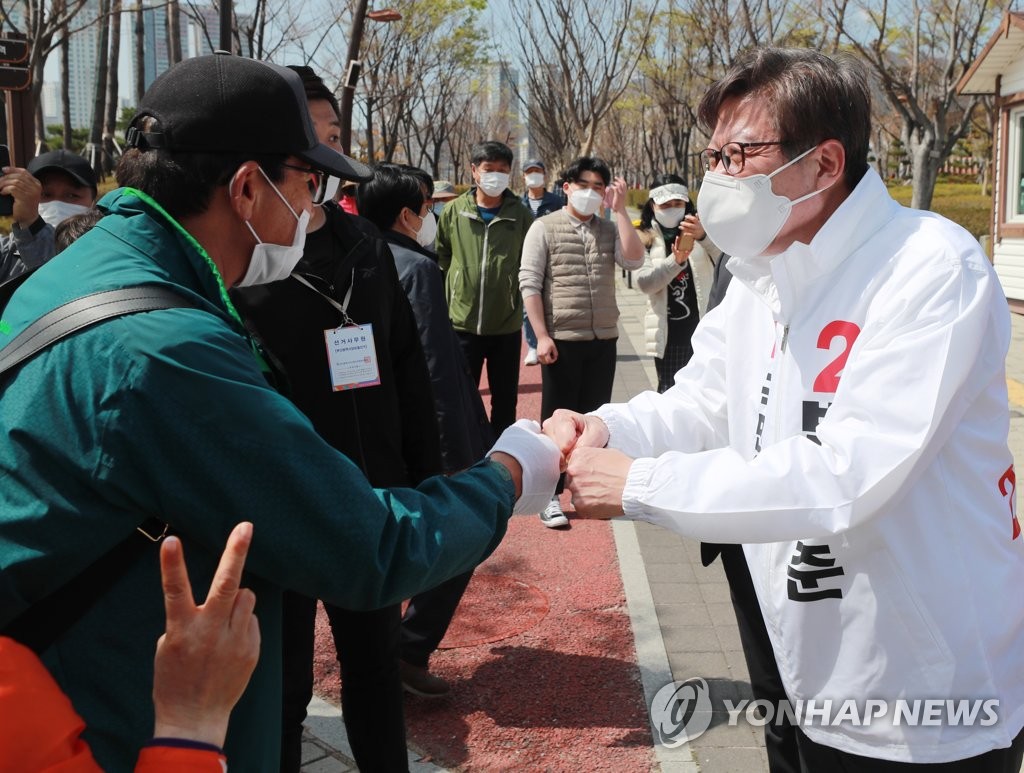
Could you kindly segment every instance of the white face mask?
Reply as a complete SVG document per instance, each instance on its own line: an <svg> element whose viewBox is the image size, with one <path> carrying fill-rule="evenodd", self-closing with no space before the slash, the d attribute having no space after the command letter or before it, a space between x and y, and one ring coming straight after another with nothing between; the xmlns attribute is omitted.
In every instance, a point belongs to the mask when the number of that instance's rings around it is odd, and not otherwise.
<svg viewBox="0 0 1024 773"><path fill-rule="evenodd" d="M816 146L802 153L770 174L757 174L746 177L736 177L714 172L705 172L698 198L701 221L711 241L727 254L748 257L759 257L770 245L787 221L793 206L828 189L820 189L793 200L773 193L770 179L812 152Z"/></svg>
<svg viewBox="0 0 1024 773"><path fill-rule="evenodd" d="M291 245L281 245L262 242L249 222L244 222L258 242L254 247L247 272L237 286L244 287L269 283L287 278L302 257L303 253L307 227L310 217L310 211L304 210L301 215L296 215L295 211L262 169L261 173L298 223Z"/></svg>
<svg viewBox="0 0 1024 773"><path fill-rule="evenodd" d="M596 213L601 206L604 198L602 194L590 189L585 189L581 188L572 191L569 196L569 202L573 209L582 216L587 217Z"/></svg>
<svg viewBox="0 0 1024 773"><path fill-rule="evenodd" d="M543 173L531 173L524 176L525 183L528 188L539 188L543 187L545 181L545 177Z"/></svg>
<svg viewBox="0 0 1024 773"><path fill-rule="evenodd" d="M66 219L75 215L82 214L88 211L89 207L57 200L40 203L38 207L39 214L46 223L55 228L60 223Z"/></svg>
<svg viewBox="0 0 1024 773"><path fill-rule="evenodd" d="M675 208L657 209L654 210L654 216L658 223L667 229L672 229L677 228L682 221L686 212L685 208Z"/></svg>
<svg viewBox="0 0 1024 773"><path fill-rule="evenodd" d="M493 197L501 194L508 186L510 176L508 173L496 172L481 172L479 179L479 186L487 196Z"/></svg>
<svg viewBox="0 0 1024 773"><path fill-rule="evenodd" d="M335 200L336 195L341 182L340 178L331 175L327 175L325 179L324 189L322 197L319 202L316 203L317 206L323 206L326 202Z"/></svg>
<svg viewBox="0 0 1024 773"><path fill-rule="evenodd" d="M423 221L420 228L417 232L416 239L419 244L424 247L432 247L434 243L437 231L437 222L432 211L428 211L426 215L422 218Z"/></svg>

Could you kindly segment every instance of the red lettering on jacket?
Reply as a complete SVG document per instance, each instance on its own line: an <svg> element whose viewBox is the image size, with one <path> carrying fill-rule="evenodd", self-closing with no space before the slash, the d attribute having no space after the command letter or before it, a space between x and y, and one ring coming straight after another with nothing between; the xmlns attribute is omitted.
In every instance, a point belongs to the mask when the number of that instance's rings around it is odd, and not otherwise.
<svg viewBox="0 0 1024 773"><path fill-rule="evenodd" d="M1015 486L1015 472L1014 467L1012 464L999 480L999 491L1003 496L1008 498L1012 527L1012 539L1015 540L1021 535L1021 527L1017 515L1016 509Z"/></svg>

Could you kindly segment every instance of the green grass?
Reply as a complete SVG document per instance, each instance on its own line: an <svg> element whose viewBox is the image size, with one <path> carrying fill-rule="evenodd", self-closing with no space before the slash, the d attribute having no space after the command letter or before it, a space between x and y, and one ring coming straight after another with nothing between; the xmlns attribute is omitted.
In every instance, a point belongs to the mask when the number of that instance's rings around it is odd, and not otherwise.
<svg viewBox="0 0 1024 773"><path fill-rule="evenodd" d="M940 181L936 186L932 201L931 210L948 218L959 224L978 238L990 232L990 222L992 199L991 195L982 195L980 186L975 182ZM905 205L909 205L912 193L910 185L890 185L889 191L893 198Z"/></svg>

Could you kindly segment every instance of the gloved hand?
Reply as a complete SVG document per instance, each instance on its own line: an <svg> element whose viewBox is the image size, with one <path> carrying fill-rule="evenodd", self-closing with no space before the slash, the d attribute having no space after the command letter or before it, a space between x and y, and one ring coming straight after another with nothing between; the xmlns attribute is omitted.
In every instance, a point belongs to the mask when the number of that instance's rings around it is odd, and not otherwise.
<svg viewBox="0 0 1024 773"><path fill-rule="evenodd" d="M488 454L503 452L515 458L522 468L522 490L513 510L513 514L534 514L542 511L551 502L560 474L561 454L554 442L540 431L540 425L533 420L521 419L504 431Z"/></svg>

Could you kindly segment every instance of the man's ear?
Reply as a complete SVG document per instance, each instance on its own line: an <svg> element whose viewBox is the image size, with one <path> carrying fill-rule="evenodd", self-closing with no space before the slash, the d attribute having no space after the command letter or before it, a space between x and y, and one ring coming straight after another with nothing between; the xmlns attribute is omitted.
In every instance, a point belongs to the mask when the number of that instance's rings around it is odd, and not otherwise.
<svg viewBox="0 0 1024 773"><path fill-rule="evenodd" d="M230 206L243 221L251 220L260 192L259 187L255 184L256 178L260 176L258 163L254 161L246 161L236 171L229 182L228 191Z"/></svg>
<svg viewBox="0 0 1024 773"><path fill-rule="evenodd" d="M819 180L818 187L827 187L841 180L845 171L845 150L841 142L835 139L829 139L821 142L818 166L818 174Z"/></svg>

